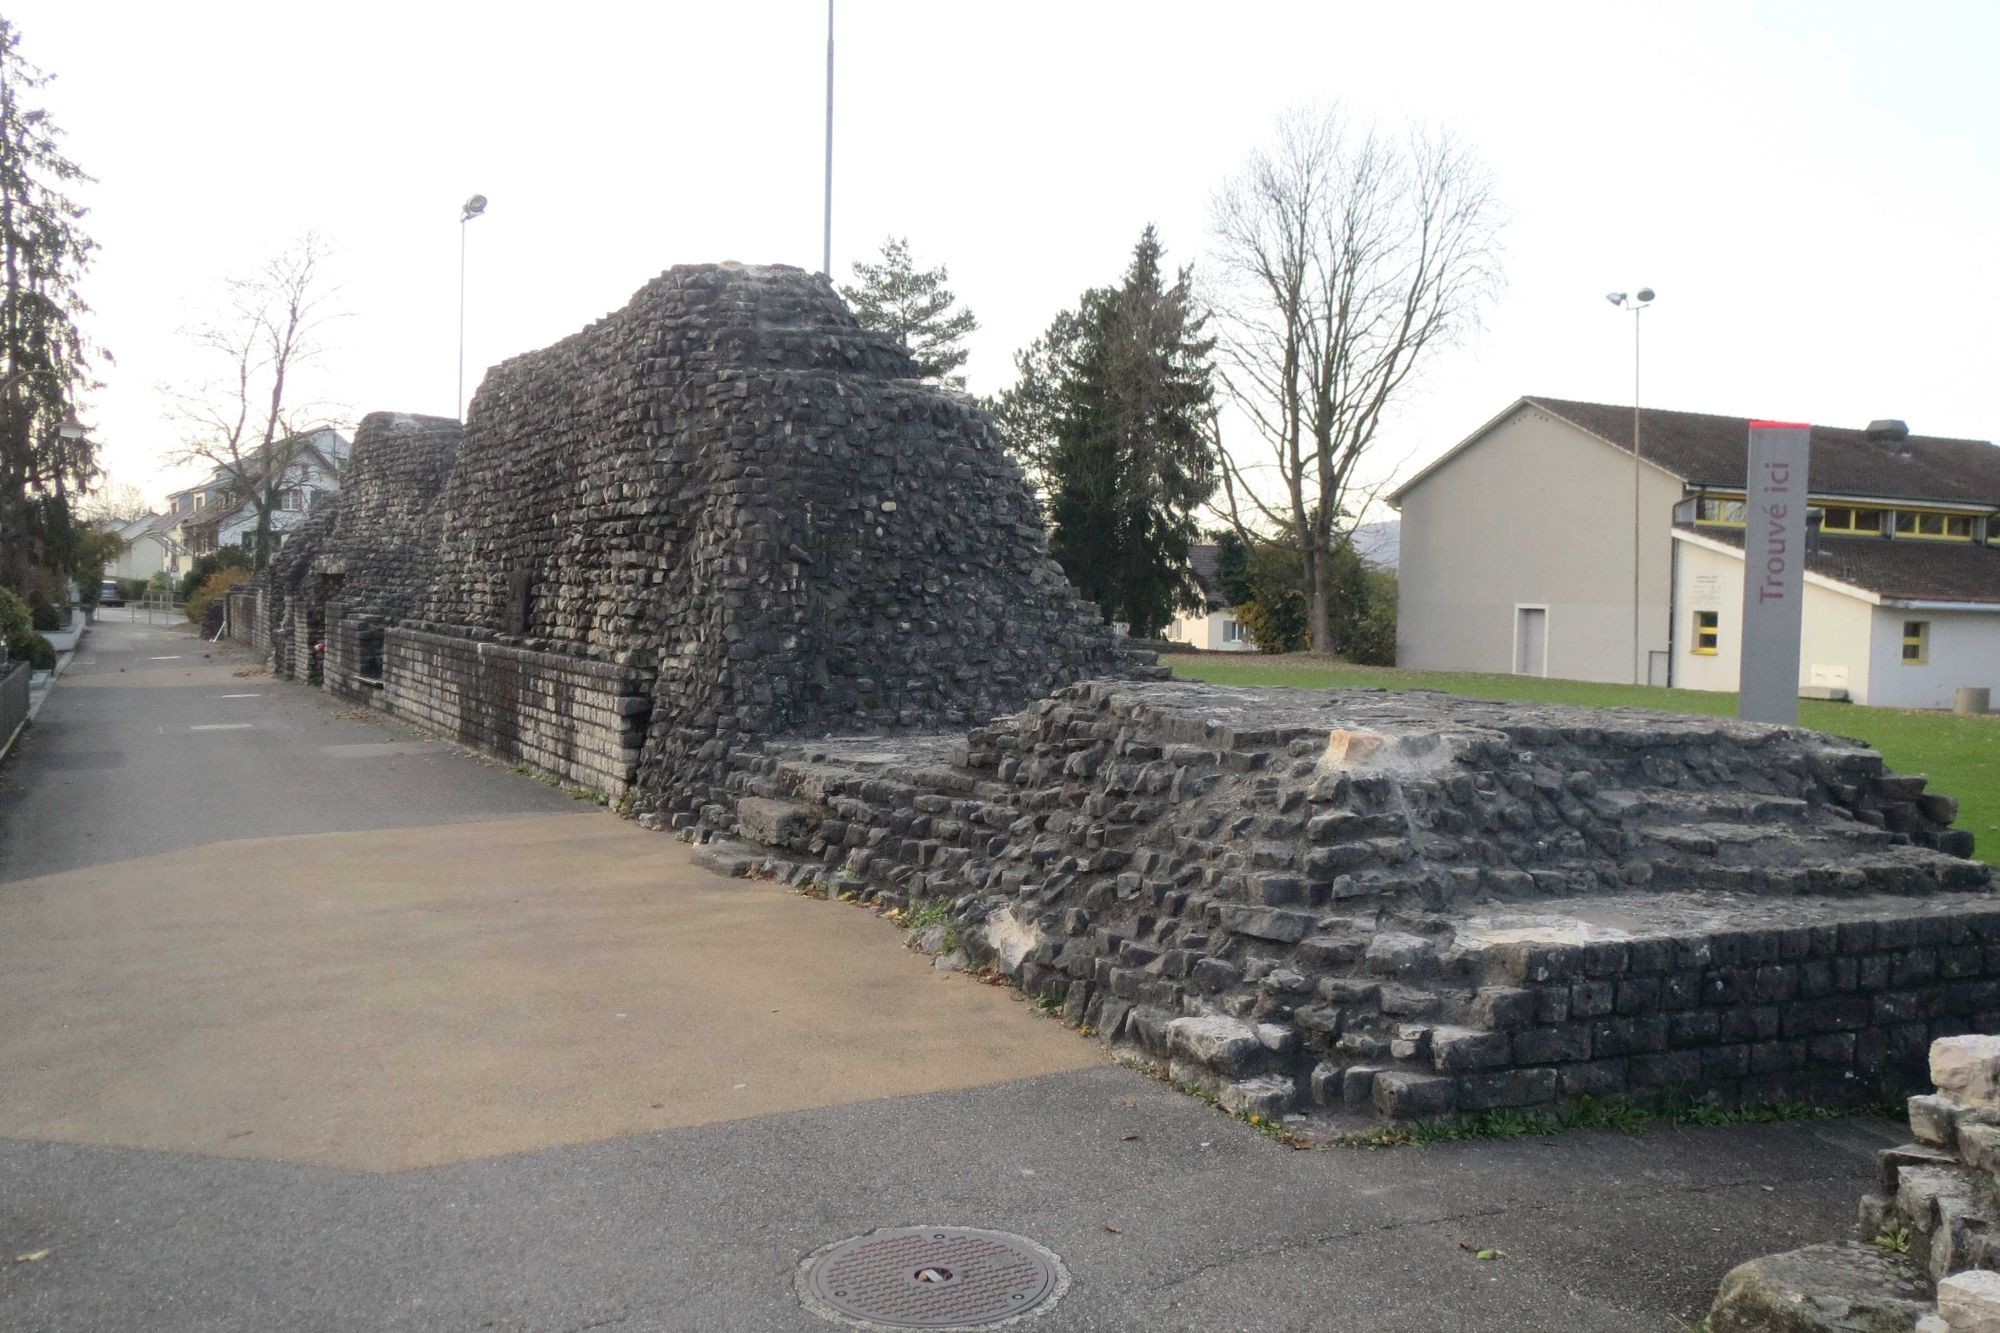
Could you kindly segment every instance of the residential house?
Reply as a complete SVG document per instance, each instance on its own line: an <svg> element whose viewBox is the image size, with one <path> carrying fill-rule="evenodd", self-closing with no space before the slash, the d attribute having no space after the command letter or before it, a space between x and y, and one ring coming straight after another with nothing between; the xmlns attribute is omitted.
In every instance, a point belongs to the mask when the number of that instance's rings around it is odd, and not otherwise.
<svg viewBox="0 0 2000 1333"><path fill-rule="evenodd" d="M1633 462L1633 408L1535 397L1520 399L1403 486L1391 499L1402 512L1398 664L1421 669L1474 670L1733 690L1740 650L1747 419L1648 408L1639 414L1639 462ZM1800 685L1811 692L1887 706L1949 707L1956 686L2000 686L2000 448L1983 441L1910 436L1898 421L1862 430L1814 426L1808 484L1814 533L1808 552ZM1638 515L1638 616L1634 618L1634 486Z"/></svg>
<svg viewBox="0 0 2000 1333"><path fill-rule="evenodd" d="M1167 640L1199 649L1218 651L1254 651L1256 646L1248 631L1237 618L1223 593L1218 575L1219 546L1212 544L1190 544L1189 551L1191 568L1202 599L1201 611L1178 613L1166 632Z"/></svg>
<svg viewBox="0 0 2000 1333"><path fill-rule="evenodd" d="M289 438L273 447L276 455L288 460L280 483L278 507L271 512L271 529L276 549L325 497L338 492L350 442L337 431L325 428ZM198 556L231 545L250 545L258 528L258 511L249 494L249 488L261 485L261 477L237 478L230 469L218 467L199 485L176 495L190 497L192 506L178 524L190 556Z"/></svg>
<svg viewBox="0 0 2000 1333"><path fill-rule="evenodd" d="M131 519L102 521L100 527L119 536L126 544L116 559L105 564L101 574L102 579L150 579L153 574L166 568L170 554L168 539L155 529L162 515L148 514Z"/></svg>

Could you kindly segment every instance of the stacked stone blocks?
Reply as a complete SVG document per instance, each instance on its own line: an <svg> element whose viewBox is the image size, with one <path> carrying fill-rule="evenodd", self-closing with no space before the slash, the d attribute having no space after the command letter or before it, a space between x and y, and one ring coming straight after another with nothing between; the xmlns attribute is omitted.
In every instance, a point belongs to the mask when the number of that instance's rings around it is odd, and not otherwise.
<svg viewBox="0 0 2000 1333"><path fill-rule="evenodd" d="M1953 812L1865 749L1796 731L1638 712L1522 708L1420 695L1225 690L1181 684L1080 685L957 741L776 745L737 756L733 834L895 898L947 897L974 940L1027 989L1059 999L1074 1021L1138 1048L1225 1097L1273 1113L1309 1104L1408 1118L1601 1096L1701 1095L1720 1102L1854 1099L1910 1076L1932 1037L2000 1021L2000 914L1985 867L1954 855L1969 843L1934 817Z"/></svg>

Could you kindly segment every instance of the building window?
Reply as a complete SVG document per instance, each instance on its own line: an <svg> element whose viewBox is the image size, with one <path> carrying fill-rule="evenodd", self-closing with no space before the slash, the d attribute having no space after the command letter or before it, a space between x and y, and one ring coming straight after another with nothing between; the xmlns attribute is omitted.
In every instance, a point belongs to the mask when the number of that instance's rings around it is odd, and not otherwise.
<svg viewBox="0 0 2000 1333"><path fill-rule="evenodd" d="M302 492L296 488L283 490L280 498L282 510L288 512L296 512L304 508Z"/></svg>
<svg viewBox="0 0 2000 1333"><path fill-rule="evenodd" d="M1822 531L1877 536L1882 534L1884 511L1877 508L1842 506L1826 506L1823 511Z"/></svg>
<svg viewBox="0 0 2000 1333"><path fill-rule="evenodd" d="M1716 655L1718 651L1719 633L1719 612L1712 610L1696 610L1694 614L1694 632L1692 652L1698 655Z"/></svg>
<svg viewBox="0 0 2000 1333"><path fill-rule="evenodd" d="M1223 642L1232 644L1246 642L1246 636L1239 621L1232 619L1225 619L1223 623Z"/></svg>
<svg viewBox="0 0 2000 1333"><path fill-rule="evenodd" d="M1745 521L1745 504L1743 500L1715 498L1704 496L1698 500L1696 518L1701 523L1741 526Z"/></svg>
<svg viewBox="0 0 2000 1333"><path fill-rule="evenodd" d="M1905 665L1923 665L1928 663L1928 637L1929 621L1904 621L1901 660Z"/></svg>

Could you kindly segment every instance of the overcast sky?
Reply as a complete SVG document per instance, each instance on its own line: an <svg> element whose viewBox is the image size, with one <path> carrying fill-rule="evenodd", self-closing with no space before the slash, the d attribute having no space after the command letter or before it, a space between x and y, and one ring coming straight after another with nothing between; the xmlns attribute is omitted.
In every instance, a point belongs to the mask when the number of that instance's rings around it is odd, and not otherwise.
<svg viewBox="0 0 2000 1333"><path fill-rule="evenodd" d="M2000 5L1720 4L963 3L839 0L834 231L836 278L893 232L938 264L981 321L967 373L976 392L1004 386L1017 350L1085 287L1115 281L1142 226L1157 223L1173 262L1203 263L1211 196L1290 105L1338 98L1358 117L1417 118L1457 131L1485 157L1506 206L1506 290L1475 339L1437 358L1385 433L1382 456L1421 464L1524 393L1629 402L1632 322L1603 293L1652 284L1660 300L1645 316L1645 400L1656 406L1852 425L1899 415L1917 432L1993 438L2000 121L1990 102ZM101 252L89 278L90 334L117 357L87 410L112 475L157 499L182 474L160 460L177 438L158 388L202 377L182 333L228 274L252 267L311 228L335 245L342 319L311 392L345 411L454 412L460 200L483 191L491 211L471 225L467 394L486 365L558 339L613 309L664 267L702 260L819 264L826 8L813 0L758 3L301 5L12 0L27 58L59 76L45 98L95 185L84 191Z"/></svg>

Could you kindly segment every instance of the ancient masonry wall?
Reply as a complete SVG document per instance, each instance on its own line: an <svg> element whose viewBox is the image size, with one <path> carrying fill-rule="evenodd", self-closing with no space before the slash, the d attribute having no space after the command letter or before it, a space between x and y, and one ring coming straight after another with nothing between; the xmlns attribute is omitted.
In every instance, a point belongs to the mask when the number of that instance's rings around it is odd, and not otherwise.
<svg viewBox="0 0 2000 1333"><path fill-rule="evenodd" d="M2000 1024L2000 904L1966 834L1947 827L1956 807L1860 746L1789 729L1624 710L1537 708L1414 694L1232 690L1185 684L1102 683L1075 687L954 743L820 742L738 757L732 833L774 853L782 873L951 903L965 946L1106 1039L1129 1044L1243 1112L1364 1109L1401 1119L1603 1096L1704 1095L1719 1101L1852 1100L1912 1078L1932 1037Z"/></svg>
<svg viewBox="0 0 2000 1333"><path fill-rule="evenodd" d="M323 643L326 687L450 734L594 785L684 828L724 794L728 755L774 736L968 727L1077 679L1160 670L1101 622L1049 558L1036 502L984 416L969 399L923 381L895 340L862 330L826 280L791 268L705 265L670 269L612 315L565 341L491 369L473 400L466 424L383 413L362 422L337 505L308 553L272 574L263 592L279 627L295 671L301 637ZM588 735L561 743L538 706L618 716L616 727L570 717ZM612 691L590 688L579 662L622 673ZM626 691L636 683L651 692L645 709Z"/></svg>
<svg viewBox="0 0 2000 1333"><path fill-rule="evenodd" d="M393 627L385 632L385 696L394 714L499 757L525 762L565 781L622 798L636 766L652 705L651 681L640 671L577 657L533 653L501 644Z"/></svg>

